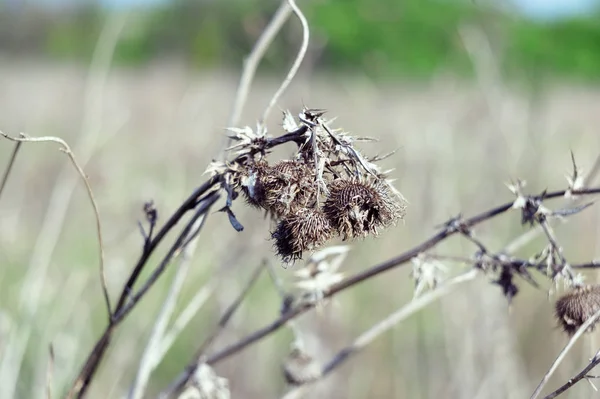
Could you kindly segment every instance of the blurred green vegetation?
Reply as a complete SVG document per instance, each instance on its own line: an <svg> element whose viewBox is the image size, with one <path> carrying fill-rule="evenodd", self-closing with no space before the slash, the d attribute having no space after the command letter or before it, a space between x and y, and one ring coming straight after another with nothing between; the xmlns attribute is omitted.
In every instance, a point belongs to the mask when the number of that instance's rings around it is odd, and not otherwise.
<svg viewBox="0 0 600 399"><path fill-rule="evenodd" d="M429 77L441 71L467 76L470 72L470 63L458 33L460 26L468 25L482 28L497 46L505 73L514 76L547 75L583 79L597 79L600 75L600 11L576 18L542 22L521 18L468 0L343 0L310 0L301 4L310 21L313 43L321 43L325 48L313 60L320 68L354 71L359 70L375 78L406 76ZM115 63L139 64L164 56L178 56L197 68L208 68L216 65L238 67L279 4L274 0L239 0L217 1L173 0L161 6L135 10L115 56ZM3 48L9 48L12 41L23 40L24 21L37 28L29 36L30 48L53 58L85 60L89 57L107 12L91 0L71 10L44 17L39 11L21 10L18 23L10 13L3 13L0 32L4 38ZM286 25L284 33L269 52L265 65L267 69L287 67L298 46L300 29L298 21ZM12 43L12 48L23 48ZM14 30L16 23L22 27Z"/></svg>

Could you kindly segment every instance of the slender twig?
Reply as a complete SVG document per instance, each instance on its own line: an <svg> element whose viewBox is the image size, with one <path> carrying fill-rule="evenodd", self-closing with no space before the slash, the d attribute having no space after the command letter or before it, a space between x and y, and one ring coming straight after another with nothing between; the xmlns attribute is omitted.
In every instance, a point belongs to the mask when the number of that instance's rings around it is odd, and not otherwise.
<svg viewBox="0 0 600 399"><path fill-rule="evenodd" d="M138 262L132 274L137 273L136 279L130 278L124 288L122 294L123 301L114 311L112 319L88 356L69 392L67 398L75 397L80 398L84 395L97 370L100 363L108 348L114 330L125 318L160 277L193 228L195 223L199 218L208 213L213 204L218 200L219 195L216 191L203 198L196 212L181 233L161 262L151 274L142 287L134 295L128 295L139 274L146 263L149 255L145 250L141 257L145 259L142 263ZM158 244L157 239L164 236L177 222L189 208L191 203L195 204L197 200L196 194L200 191L205 192L212 185L205 183L202 187L196 190L174 214L167 223L171 226L166 231L164 226L151 243L150 248L154 249Z"/></svg>
<svg viewBox="0 0 600 399"><path fill-rule="evenodd" d="M198 235L193 239L183 244L183 255L177 267L176 272L168 292L162 304L162 307L156 319L149 339L141 359L139 367L128 396L131 399L138 399L142 397L144 393L151 374L163 358L164 352L160 351L162 342L181 290L186 279L191 261L191 257L188 251L188 247L193 252L197 244ZM206 219L206 215L202 215L196 222L189 234L191 236L201 229Z"/></svg>
<svg viewBox="0 0 600 399"><path fill-rule="evenodd" d="M261 118L261 123L265 122L270 112L281 96L287 88L296 74L306 54L308 47L310 34L307 20L296 4L294 0L287 0L289 5L299 19L302 25L303 31L302 43L296 58L286 77L276 92L271 99Z"/></svg>
<svg viewBox="0 0 600 399"><path fill-rule="evenodd" d="M592 359L588 365L579 373L559 388L550 394L544 397L544 399L552 399L557 397L576 384L576 383L585 378L599 378L595 376L588 375L589 372L597 366L600 362L600 350Z"/></svg>
<svg viewBox="0 0 600 399"><path fill-rule="evenodd" d="M17 142L14 147L6 169L2 179L0 183L0 198L1 196L3 191L8 180L8 178L13 167L19 150L22 143L21 142Z"/></svg>
<svg viewBox="0 0 600 399"><path fill-rule="evenodd" d="M408 262L416 256L430 249L457 232L452 230L444 229L411 249L395 257L366 269L334 285L323 294L323 298L328 298L369 279ZM316 306L314 303L302 303L281 316L268 325L251 333L237 342L215 353L208 357L207 363L214 364L244 349L278 330L288 322ZM496 207L463 221L462 225L467 228L472 227L506 212L512 208L513 203L511 202ZM591 195L600 194L600 188L591 188L574 191L575 195ZM560 190L545 194L545 200L562 197L566 190Z"/></svg>
<svg viewBox="0 0 600 399"><path fill-rule="evenodd" d="M236 127L239 122L241 114L247 100L249 90L260 62L273 41L281 29L292 13L292 8L287 0L283 0L272 18L258 39L250 53L243 61L243 69L237 89L234 102L233 109L228 122L228 127ZM229 146L231 139L226 136L221 154L221 159L225 154L224 149Z"/></svg>
<svg viewBox="0 0 600 399"><path fill-rule="evenodd" d="M187 366L185 371L164 391L161 393L160 398L166 398L181 390L191 376L193 376L205 356L205 352L224 330L230 320L259 278L267 263L263 262L253 273L241 292L225 311L219 320L218 324L200 346L191 363Z"/></svg>
<svg viewBox="0 0 600 399"><path fill-rule="evenodd" d="M544 376L534 392L531 397L531 399L536 399L540 394L542 390L562 361L563 361L567 354L572 348L576 342L588 329L592 325L600 318L600 310L599 310L585 322L581 326L574 334L555 360L550 368Z"/></svg>
<svg viewBox="0 0 600 399"><path fill-rule="evenodd" d="M371 343L381 335L434 301L446 295L454 290L458 285L475 279L479 273L477 269L472 269L447 281L433 290L421 295L384 318L355 339L352 344L344 348L335 354L322 368L320 374L317 379L320 379L333 371L349 358Z"/></svg>
<svg viewBox="0 0 600 399"><path fill-rule="evenodd" d="M101 286L109 318L110 319L112 312L106 281L104 263L104 248L101 227L101 221L97 204L90 184L88 178L80 165L77 161L75 155L68 144L61 138L49 136L41 137L30 137L21 133L19 137L11 137L0 130L0 135L9 140L20 143L25 142L54 142L61 145L61 151L68 155L73 165L81 177L85 185L88 196L92 206L95 218L97 236L99 248L99 265Z"/></svg>
<svg viewBox="0 0 600 399"><path fill-rule="evenodd" d="M207 301L215 290L216 285L212 280L199 289L181 312L174 322L170 330L165 333L159 348L159 357L163 358L181 332L189 323Z"/></svg>

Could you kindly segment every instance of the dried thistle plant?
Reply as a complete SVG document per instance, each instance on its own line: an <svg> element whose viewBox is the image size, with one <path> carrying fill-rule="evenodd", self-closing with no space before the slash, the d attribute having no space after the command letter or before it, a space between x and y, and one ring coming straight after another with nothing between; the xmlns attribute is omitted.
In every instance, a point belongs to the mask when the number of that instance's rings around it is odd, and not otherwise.
<svg viewBox="0 0 600 399"><path fill-rule="evenodd" d="M555 307L556 317L558 321L566 333L570 335L574 333L591 317L600 309L600 285L587 285L575 289L565 294L557 300ZM592 325L587 331L593 331L595 325Z"/></svg>
<svg viewBox="0 0 600 399"><path fill-rule="evenodd" d="M235 142L228 150L236 156L230 163L212 163L207 171L221 176L222 186L228 194L228 208L241 190L249 205L266 210L277 224L272 234L276 251L284 262L292 262L301 258L305 251L317 249L336 235L341 236L344 240L378 235L380 231L394 224L405 215L406 202L402 196L391 184L387 177L373 162L382 158L366 159L354 145L358 140L340 129L331 129L323 117L324 111L304 108L296 121L289 112L284 113L284 130L288 133L274 138L267 137L265 127L258 127L255 132L250 127L229 129L235 134L231 137ZM270 148L286 142L296 142L297 152L289 159L279 160L272 164L266 159Z"/></svg>

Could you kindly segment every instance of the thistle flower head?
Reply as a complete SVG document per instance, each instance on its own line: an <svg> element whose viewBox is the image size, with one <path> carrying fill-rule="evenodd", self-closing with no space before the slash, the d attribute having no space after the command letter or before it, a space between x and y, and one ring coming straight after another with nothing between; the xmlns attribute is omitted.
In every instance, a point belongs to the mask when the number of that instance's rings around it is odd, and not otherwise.
<svg viewBox="0 0 600 399"><path fill-rule="evenodd" d="M587 285L573 290L560 297L555 305L556 317L558 321L565 331L570 335L574 334L584 323L600 309L600 285ZM595 323L590 327L589 331L593 330Z"/></svg>
<svg viewBox="0 0 600 399"><path fill-rule="evenodd" d="M265 170L263 181L265 199L264 200L264 207L278 217L284 217L294 212L299 209L311 206L315 199L316 195L314 176L314 171L309 166L302 162L294 160L285 160L277 163Z"/></svg>
<svg viewBox="0 0 600 399"><path fill-rule="evenodd" d="M386 182L379 180L368 182L363 182L356 179L350 180L338 179L328 184L329 194L324 206L324 212L332 224L345 239L356 237L363 237L369 234L378 235L378 228L384 228L393 224L404 215L405 205L401 198L394 194Z"/></svg>
<svg viewBox="0 0 600 399"><path fill-rule="evenodd" d="M332 231L330 223L323 213L314 209L301 209L296 212L286 217L280 221L272 235L277 253L285 262L293 261L301 258L304 251L317 248L331 238Z"/></svg>

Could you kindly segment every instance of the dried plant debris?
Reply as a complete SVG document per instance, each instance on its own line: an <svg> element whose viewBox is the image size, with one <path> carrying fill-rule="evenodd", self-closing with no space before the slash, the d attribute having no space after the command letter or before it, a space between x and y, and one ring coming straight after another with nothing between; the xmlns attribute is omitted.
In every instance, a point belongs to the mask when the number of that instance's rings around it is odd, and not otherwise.
<svg viewBox="0 0 600 399"><path fill-rule="evenodd" d="M183 391L178 397L178 399L228 399L231 397L228 380L217 375L211 367L206 364L201 364L197 369L193 377Z"/></svg>
<svg viewBox="0 0 600 399"><path fill-rule="evenodd" d="M286 382L291 385L302 385L318 379L321 375L321 369L317 362L300 347L293 345L292 349L287 357L283 362L282 369Z"/></svg>
<svg viewBox="0 0 600 399"><path fill-rule="evenodd" d="M586 285L572 290L558 299L555 306L556 316L564 331L570 335L574 334L582 325L600 309L600 285ZM595 323L587 331L593 331Z"/></svg>
<svg viewBox="0 0 600 399"><path fill-rule="evenodd" d="M259 126L255 131L249 127L229 129L235 142L229 149L236 157L228 162L213 162L206 171L220 177L221 187L228 192L228 198L235 198L240 191L247 203L253 207L265 210L276 223L272 236L277 254L287 263L301 258L304 252L316 249L338 234L345 240L378 235L382 230L393 225L405 215L406 202L402 196L392 185L387 176L374 162L382 158L367 158L353 145L361 140L353 137L340 129L333 129L323 117L325 111L304 109L299 115L296 121L288 111L284 113L284 134L277 137L269 137L264 127ZM297 145L297 149L291 158L270 163L266 158L271 148L290 141Z"/></svg>

